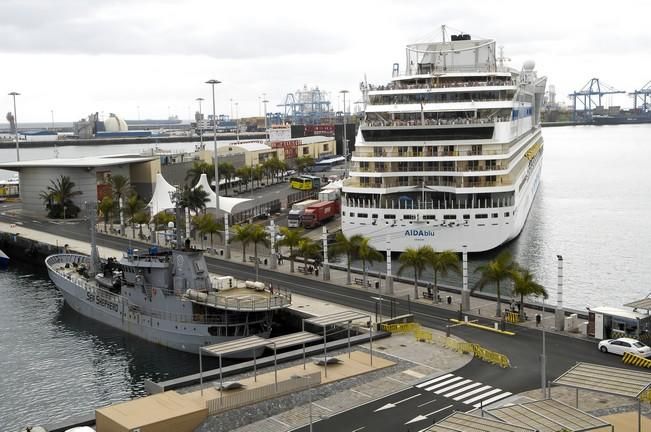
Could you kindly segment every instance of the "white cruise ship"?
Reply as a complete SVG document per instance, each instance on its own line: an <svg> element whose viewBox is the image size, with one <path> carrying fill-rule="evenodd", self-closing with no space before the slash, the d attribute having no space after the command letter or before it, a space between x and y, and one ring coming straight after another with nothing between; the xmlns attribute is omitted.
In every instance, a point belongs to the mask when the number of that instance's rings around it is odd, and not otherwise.
<svg viewBox="0 0 651 432"><path fill-rule="evenodd" d="M384 250L389 242L392 251L403 251L408 247L430 245L436 250L462 250L464 244L470 253L490 250L516 237L522 230L539 184L543 151L540 116L546 82L546 77L537 77L532 60L525 63L521 70L506 67L503 58L496 55L496 42L489 39L475 40L468 34L454 35L448 41L443 27L443 42L409 44L406 49L406 71L401 71L398 64L394 64L392 78L388 84L379 86L362 83L365 102L365 115L358 132L349 176L344 182L342 202L342 231L348 236L358 234L368 237L376 248Z"/></svg>

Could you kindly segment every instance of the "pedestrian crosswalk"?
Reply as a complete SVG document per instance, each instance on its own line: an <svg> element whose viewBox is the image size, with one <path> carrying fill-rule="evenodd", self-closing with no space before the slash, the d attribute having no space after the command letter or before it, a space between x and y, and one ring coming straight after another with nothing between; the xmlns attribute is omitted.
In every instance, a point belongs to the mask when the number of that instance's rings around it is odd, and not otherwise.
<svg viewBox="0 0 651 432"><path fill-rule="evenodd" d="M488 405L512 395L513 393L478 382L463 377L448 373L421 383L416 385L417 388L448 398L452 399L477 408Z"/></svg>

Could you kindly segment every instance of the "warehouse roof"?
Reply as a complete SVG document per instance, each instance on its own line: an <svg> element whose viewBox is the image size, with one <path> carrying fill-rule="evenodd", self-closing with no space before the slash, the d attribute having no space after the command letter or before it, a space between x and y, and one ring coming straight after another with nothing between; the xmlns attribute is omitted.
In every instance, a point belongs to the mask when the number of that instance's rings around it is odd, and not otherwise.
<svg viewBox="0 0 651 432"><path fill-rule="evenodd" d="M0 163L0 168L12 170L24 168L43 167L54 168L77 167L87 168L88 167L96 167L111 166L147 162L158 159L158 157L126 156L115 157L109 156L93 156L95 157L71 158L64 158L37 160L32 160L8 162Z"/></svg>

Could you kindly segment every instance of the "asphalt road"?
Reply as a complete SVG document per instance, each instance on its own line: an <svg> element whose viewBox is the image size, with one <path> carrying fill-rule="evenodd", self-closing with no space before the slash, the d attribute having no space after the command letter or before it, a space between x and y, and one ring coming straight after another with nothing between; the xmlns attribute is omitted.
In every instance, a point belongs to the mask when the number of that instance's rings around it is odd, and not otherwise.
<svg viewBox="0 0 651 432"><path fill-rule="evenodd" d="M539 361L542 348L542 334L540 330L521 327L511 328L518 334L509 336L463 326L451 328L452 334L509 356L512 368L504 369L475 360L453 373L461 381L469 380L464 386L479 383L478 388L489 386L487 390L498 389L502 390L489 396L499 395L505 392L516 393L538 388L541 382ZM413 387L318 422L315 431L330 430L416 431L448 414L453 410L468 410L474 406L426 390ZM260 268L260 279L300 294L374 313L377 305L377 293L363 291L324 282L316 279L308 279L290 274L276 272ZM617 367L624 367L620 357L599 353L594 342L546 332L547 380L553 380L577 362L588 362ZM4 212L11 206L3 205L0 209L0 220L82 241L88 241L89 235L86 224L74 223L55 223L43 220L19 219ZM410 302L400 297L395 306L396 314L413 313L417 322L434 329L444 330L449 318L458 318L458 314L432 305ZM240 279L252 279L254 272L253 268L237 262L206 258L210 272L231 275ZM148 247L141 243L104 235L98 233L98 244L120 250L133 246ZM470 317L486 324L493 324L484 317ZM375 411L388 403L394 403L396 407ZM427 417L410 423L406 422L420 415Z"/></svg>

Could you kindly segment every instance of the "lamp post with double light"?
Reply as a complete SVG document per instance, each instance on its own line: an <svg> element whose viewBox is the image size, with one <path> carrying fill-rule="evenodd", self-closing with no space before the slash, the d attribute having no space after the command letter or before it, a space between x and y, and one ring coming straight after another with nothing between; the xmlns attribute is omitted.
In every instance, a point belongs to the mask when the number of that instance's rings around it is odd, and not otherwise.
<svg viewBox="0 0 651 432"><path fill-rule="evenodd" d="M213 116L212 120L213 126L214 152L214 166L215 182L216 204L215 214L216 216L216 220L218 220L219 212L219 188L218 165L218 151L217 147L216 124L216 119L215 96L215 85L221 83L221 81L214 79L206 81L206 84L210 84L212 88L212 106Z"/></svg>

